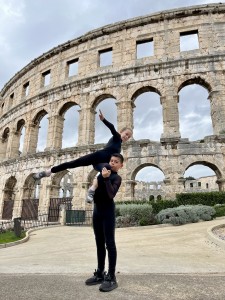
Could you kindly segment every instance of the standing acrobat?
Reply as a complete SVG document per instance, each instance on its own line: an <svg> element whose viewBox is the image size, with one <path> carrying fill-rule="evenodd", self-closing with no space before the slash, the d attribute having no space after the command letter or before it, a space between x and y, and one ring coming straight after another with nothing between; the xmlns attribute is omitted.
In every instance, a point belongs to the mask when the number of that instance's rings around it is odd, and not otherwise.
<svg viewBox="0 0 225 300"><path fill-rule="evenodd" d="M123 167L123 156L118 153L114 153L111 157L109 164L111 166L111 170L107 170L104 166L101 173L97 178L98 184L94 197L93 226L97 251L97 270L95 270L94 275L86 280L85 283L90 286L100 284L99 290L103 292L108 292L118 287L117 281L115 276L117 256L117 252L115 240L115 204L114 199L120 187L122 179L117 173L119 169ZM105 268L106 248L108 253L108 271L106 275Z"/></svg>

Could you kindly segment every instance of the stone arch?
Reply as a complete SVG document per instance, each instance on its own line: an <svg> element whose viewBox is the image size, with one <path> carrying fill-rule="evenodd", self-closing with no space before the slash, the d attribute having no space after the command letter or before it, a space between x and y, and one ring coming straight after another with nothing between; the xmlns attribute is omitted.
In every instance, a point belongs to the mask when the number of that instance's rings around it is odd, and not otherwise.
<svg viewBox="0 0 225 300"><path fill-rule="evenodd" d="M102 94L96 97L93 102L92 101L91 107L95 110L98 105L103 101L108 98L112 98L116 100L117 100L116 97L111 94L107 93L103 94Z"/></svg>
<svg viewBox="0 0 225 300"><path fill-rule="evenodd" d="M41 120L44 116L48 114L46 110L44 109L41 110L37 113L36 114L33 119L33 123L36 125L39 125Z"/></svg>
<svg viewBox="0 0 225 300"><path fill-rule="evenodd" d="M156 164L152 163L142 163L134 169L133 170L131 173L131 178L130 182L131 186L130 185L131 192L131 196L133 200L135 197L135 187L137 182L135 178L136 178L137 173L142 169L146 167L154 167L158 169L165 175L165 174L161 168ZM146 182L147 187L149 187L149 184L151 184L151 181L150 183ZM152 194L152 191L149 190L149 196L147 198ZM145 185L145 182L144 183Z"/></svg>
<svg viewBox="0 0 225 300"><path fill-rule="evenodd" d="M203 78L205 77L195 76L197 77L186 78L180 84L178 88L178 93L180 93L177 98L179 103L178 106L179 115L178 113L179 125L180 129L182 138L190 138L191 135L193 140L198 140L204 138L205 136L213 134L212 113L212 106L209 100L209 96L212 90L210 80ZM189 95L187 99L188 93Z"/></svg>
<svg viewBox="0 0 225 300"><path fill-rule="evenodd" d="M111 136L111 134L108 128L100 121L98 116L99 112L99 109L101 109L104 115L108 121L110 121L117 129L118 117L117 110L118 112L117 104L117 100L115 96L109 93L105 93L105 94L98 95L95 99L92 106L93 123L94 135L94 144L102 143L106 143ZM101 137L104 136L103 138Z"/></svg>
<svg viewBox="0 0 225 300"><path fill-rule="evenodd" d="M212 87L210 83L203 78L199 76L195 76L197 77L192 77L183 81L178 87L178 94L181 90L181 89L185 87L190 85L195 84L199 85L206 89L209 93L212 91Z"/></svg>
<svg viewBox="0 0 225 300"><path fill-rule="evenodd" d="M36 185L37 185L41 184L39 182L34 180L33 175L34 174L30 174L25 180L23 188L23 199L36 198L34 194L35 193L35 189Z"/></svg>
<svg viewBox="0 0 225 300"><path fill-rule="evenodd" d="M21 132L21 131L23 127L24 125L25 127L25 120L24 119L20 119L17 123L16 130L17 132Z"/></svg>
<svg viewBox="0 0 225 300"><path fill-rule="evenodd" d="M21 215L22 219L37 219L38 217L39 203L39 194L37 195L39 191L40 181L37 181L33 179L33 174L30 174L25 180L23 188L22 205L21 211Z"/></svg>
<svg viewBox="0 0 225 300"><path fill-rule="evenodd" d="M2 219L12 219L13 215L13 211L15 194L15 188L17 181L15 177L16 176L10 176L6 181L3 191L3 204Z"/></svg>
<svg viewBox="0 0 225 300"><path fill-rule="evenodd" d="M22 132L25 127L25 121L24 119L20 119L19 121L18 119L16 126L16 131L13 139L14 153L16 157L16 153L20 154L19 153L19 148L20 148Z"/></svg>
<svg viewBox="0 0 225 300"><path fill-rule="evenodd" d="M160 91L156 88L152 86L143 86L139 88L132 94L131 99L133 103L134 103L134 102L137 98L137 97L146 92L152 92L157 93L160 97L161 95Z"/></svg>
<svg viewBox="0 0 225 300"><path fill-rule="evenodd" d="M14 177L16 176L10 176L6 181L4 191L4 198L12 198L14 191L17 181L18 180Z"/></svg>
<svg viewBox="0 0 225 300"><path fill-rule="evenodd" d="M36 114L33 119L32 125L33 124L31 136L32 140L32 147L35 151L36 152L38 144L40 123L43 118L47 115L48 115L48 112L44 109L43 109L36 113Z"/></svg>
<svg viewBox="0 0 225 300"><path fill-rule="evenodd" d="M208 167L214 171L218 179L222 178L222 173L219 168L216 164L217 163L213 163L205 160L199 161L201 160L197 160L195 161L194 161L186 165L183 174L184 176L185 171L189 168L195 165L202 165Z"/></svg>
<svg viewBox="0 0 225 300"><path fill-rule="evenodd" d="M185 171L191 167L197 165L202 165L207 167L214 171L216 175L217 179L216 183L218 184L218 187L220 191L224 190L224 182L223 175L216 163L202 160L203 161L195 161L186 165L185 168L183 175L184 176Z"/></svg>
<svg viewBox="0 0 225 300"><path fill-rule="evenodd" d="M8 127L6 127L3 131L0 143L0 160L4 160L2 159L6 158L7 149L9 138L10 132L10 128Z"/></svg>
<svg viewBox="0 0 225 300"><path fill-rule="evenodd" d="M74 146L76 145L79 135L79 121L80 105L76 103L78 102L68 101L63 104L59 109L58 115L55 119L55 126L57 129L57 138L59 141L60 147L62 148ZM73 121L75 125L76 126L71 126L69 129L67 123L71 118L69 120L68 114L66 117L66 113L72 108L76 108L74 107L78 107L78 111L75 112L75 115L73 112ZM73 143L65 145L65 141L66 137L68 134L68 128L70 132L70 137L72 136L74 137L73 142Z"/></svg>
<svg viewBox="0 0 225 300"><path fill-rule="evenodd" d="M60 183L62 179L65 175L69 173L69 171L67 170L66 170L56 173L52 176L52 180L50 188L51 189L50 198L58 198L59 196L60 189L61 187Z"/></svg>
<svg viewBox="0 0 225 300"><path fill-rule="evenodd" d="M134 169L131 174L131 180L135 180L135 178L138 172L142 169L146 167L154 167L158 169L164 174L165 174L163 170L157 165L153 163L143 163L141 164Z"/></svg>
<svg viewBox="0 0 225 300"><path fill-rule="evenodd" d="M2 140L7 141L10 133L10 131L9 127L6 127L3 132L2 136Z"/></svg>
<svg viewBox="0 0 225 300"><path fill-rule="evenodd" d="M64 103L59 110L58 115L62 117L64 117L65 114L71 107L76 106L78 105L79 106L76 102L69 101L69 102Z"/></svg>
<svg viewBox="0 0 225 300"><path fill-rule="evenodd" d="M156 88L152 86L144 86L137 89L133 94L131 98L133 110L133 116L134 138L135 140L144 139L150 139L155 141L159 141L163 132L163 107L161 101L161 95L160 91ZM143 120L145 120L145 126L143 126Z"/></svg>

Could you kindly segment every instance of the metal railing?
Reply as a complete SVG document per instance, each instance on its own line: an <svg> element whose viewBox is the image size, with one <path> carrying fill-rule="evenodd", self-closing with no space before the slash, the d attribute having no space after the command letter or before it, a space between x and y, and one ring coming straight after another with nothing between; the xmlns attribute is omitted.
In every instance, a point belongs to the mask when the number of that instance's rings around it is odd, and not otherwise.
<svg viewBox="0 0 225 300"><path fill-rule="evenodd" d="M26 231L33 228L45 227L54 225L58 225L61 223L57 222L49 222L48 219L48 214L40 214L37 219L32 219L34 218L28 219L29 218L24 219L20 218L15 218L20 220L20 225L22 230ZM5 232L9 230L14 230L14 226L15 224L14 220L2 221L0 223L0 234Z"/></svg>
<svg viewBox="0 0 225 300"><path fill-rule="evenodd" d="M21 219L21 227L25 230L32 229L30 228L45 227L54 225L58 225L60 224L59 221L53 222L49 222L48 219L48 214L39 214L37 219L31 219L27 218L25 219Z"/></svg>
<svg viewBox="0 0 225 300"><path fill-rule="evenodd" d="M93 210L66 210L66 225L70 225L85 226L91 226L92 224L92 218Z"/></svg>
<svg viewBox="0 0 225 300"><path fill-rule="evenodd" d="M5 232L9 230L12 230L14 227L14 221L12 220L8 221L1 221L0 224L0 234Z"/></svg>

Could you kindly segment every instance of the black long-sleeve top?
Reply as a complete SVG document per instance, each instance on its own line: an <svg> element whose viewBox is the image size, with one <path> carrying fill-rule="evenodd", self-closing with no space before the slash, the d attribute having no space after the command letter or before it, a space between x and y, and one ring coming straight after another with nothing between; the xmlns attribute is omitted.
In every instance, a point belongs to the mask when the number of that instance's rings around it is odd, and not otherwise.
<svg viewBox="0 0 225 300"><path fill-rule="evenodd" d="M116 172L111 172L110 176L106 178L104 178L101 174L97 176L98 183L98 187L95 192L94 197L94 203L99 204L99 203L106 204L113 201L114 198L118 191L121 184L122 179L121 178Z"/></svg>
<svg viewBox="0 0 225 300"><path fill-rule="evenodd" d="M110 138L103 150L105 150L111 153L120 153L121 151L121 145L122 141L120 133L116 131L116 130L113 124L108 121L104 118L102 121L110 130L113 136Z"/></svg>

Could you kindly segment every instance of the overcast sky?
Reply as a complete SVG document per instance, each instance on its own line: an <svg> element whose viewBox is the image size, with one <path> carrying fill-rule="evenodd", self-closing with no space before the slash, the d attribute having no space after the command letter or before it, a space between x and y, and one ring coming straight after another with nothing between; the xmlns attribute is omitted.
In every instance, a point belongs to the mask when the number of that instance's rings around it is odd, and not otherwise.
<svg viewBox="0 0 225 300"><path fill-rule="evenodd" d="M7 83L14 74L20 70L32 60L54 47L67 41L78 37L92 30L105 25L120 21L169 9L219 2L220 1L176 0L161 0L157 1L149 0L128 0L124 1L118 0L78 0L0 0L0 90ZM192 140L196 140L212 133L209 102L207 99L208 95L207 91L198 86L191 86L180 91L180 97L179 109L180 117L180 128L182 137ZM162 132L162 116L161 107L159 101L159 96L153 93L143 93L135 102L136 107L134 113L134 139L144 139L159 140ZM109 98L98 106L103 109L106 116L112 122L116 123L116 113L112 113L115 107L115 100ZM96 143L107 142L109 134L96 119ZM77 127L78 114L77 108L73 108L68 112L67 119L68 127L73 121L73 126ZM74 140L71 142L71 132L70 130L70 139L64 131L64 146L72 146L77 141L77 132L75 129L74 134ZM189 173L185 173L186 176L204 176L214 174L213 171L197 171ZM162 180L164 176L157 171L147 175L148 181L157 180ZM139 179L146 179L146 175L140 175L153 168L146 168L138 173ZM43 122L47 122L47 118Z"/></svg>

